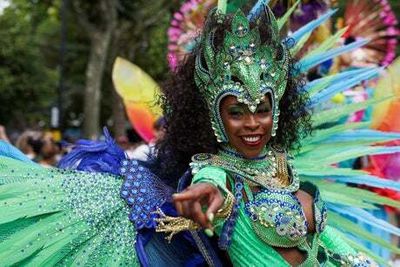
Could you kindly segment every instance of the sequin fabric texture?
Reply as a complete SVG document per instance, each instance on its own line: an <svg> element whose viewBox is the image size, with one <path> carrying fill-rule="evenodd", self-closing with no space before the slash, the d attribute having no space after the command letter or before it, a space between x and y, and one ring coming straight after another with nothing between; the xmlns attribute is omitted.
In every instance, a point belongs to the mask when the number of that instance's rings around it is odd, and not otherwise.
<svg viewBox="0 0 400 267"><path fill-rule="evenodd" d="M1 220L0 241L0 247L14 249L0 250L0 259L8 259L4 264L16 264L22 261L33 266L71 265L80 266L138 266L135 250L136 231L134 225L128 220L129 208L120 197L120 189L123 181L120 177L112 175L55 169L46 169L39 166L30 168L24 163L2 158L2 162L9 161L0 168L2 174L0 192L3 198L0 203Z"/></svg>
<svg viewBox="0 0 400 267"><path fill-rule="evenodd" d="M121 175L123 175L125 179L122 185L120 195L126 202L130 209L129 218L135 225L137 229L142 229L143 227L150 228L155 228L157 223L155 219L159 217L155 212L159 208L169 199L171 202L172 189L165 185L152 173L146 168L142 166L135 160L124 160L120 169Z"/></svg>

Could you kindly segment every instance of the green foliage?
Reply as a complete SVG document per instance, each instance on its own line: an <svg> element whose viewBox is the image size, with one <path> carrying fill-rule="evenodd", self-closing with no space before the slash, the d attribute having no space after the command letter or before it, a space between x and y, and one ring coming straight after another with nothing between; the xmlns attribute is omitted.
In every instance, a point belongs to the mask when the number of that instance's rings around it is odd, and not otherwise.
<svg viewBox="0 0 400 267"><path fill-rule="evenodd" d="M55 69L48 65L45 59L42 55L42 44L45 43L48 37L46 32L53 31L58 27L58 21L50 21L46 6L24 1L15 1L10 7L6 8L0 18L0 62L3 62L0 66L0 123L4 124L24 126L38 120L44 120L48 117L44 116L50 109L50 105L54 98L57 84L57 73ZM48 24L41 24L44 20Z"/></svg>
<svg viewBox="0 0 400 267"><path fill-rule="evenodd" d="M131 60L137 64L145 70L152 77L156 80L160 81L164 80L168 72L167 51L168 42L167 33L171 16L169 12L164 12L163 16L159 17L156 24L151 26L147 31L147 36L143 35L142 46L137 49L138 50L135 57L132 57Z"/></svg>

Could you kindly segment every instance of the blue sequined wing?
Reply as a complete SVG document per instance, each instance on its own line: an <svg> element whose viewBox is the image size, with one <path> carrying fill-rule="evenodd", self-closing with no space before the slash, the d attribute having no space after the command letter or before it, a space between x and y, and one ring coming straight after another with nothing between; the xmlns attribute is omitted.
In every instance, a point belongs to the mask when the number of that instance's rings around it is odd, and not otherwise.
<svg viewBox="0 0 400 267"><path fill-rule="evenodd" d="M149 228L156 228L156 223L155 218L157 218L155 211L163 206L167 201L171 203L171 197L174 191L174 190L166 185L155 175L147 168L143 166L141 166L139 162L135 160L124 160L120 169L120 173L126 178L122 185L120 193L122 198L126 201L130 209L129 218L131 222L135 225L136 229Z"/></svg>

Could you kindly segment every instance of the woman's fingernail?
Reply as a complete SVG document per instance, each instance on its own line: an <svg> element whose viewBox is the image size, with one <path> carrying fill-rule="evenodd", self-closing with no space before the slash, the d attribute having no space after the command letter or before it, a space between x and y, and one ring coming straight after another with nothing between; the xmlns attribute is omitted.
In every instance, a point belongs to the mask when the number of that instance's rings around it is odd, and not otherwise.
<svg viewBox="0 0 400 267"><path fill-rule="evenodd" d="M209 213L208 212L207 217L209 221L209 222L213 222L214 218L214 213Z"/></svg>
<svg viewBox="0 0 400 267"><path fill-rule="evenodd" d="M204 230L205 234L209 237L211 237L215 234L214 233L210 228L209 230L208 228Z"/></svg>

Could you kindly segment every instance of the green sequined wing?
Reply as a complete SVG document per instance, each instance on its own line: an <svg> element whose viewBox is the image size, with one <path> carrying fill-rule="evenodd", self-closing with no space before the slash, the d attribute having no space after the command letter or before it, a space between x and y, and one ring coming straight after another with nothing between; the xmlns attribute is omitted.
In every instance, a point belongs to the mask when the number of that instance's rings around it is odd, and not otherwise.
<svg viewBox="0 0 400 267"><path fill-rule="evenodd" d="M136 230L128 218L129 209L119 195L122 180L118 177L104 174L73 171L66 171L58 169L49 169L0 156L0 258L5 266L15 265L42 266L74 265L87 266L97 265L106 266L139 266L134 247L136 235Z"/></svg>

